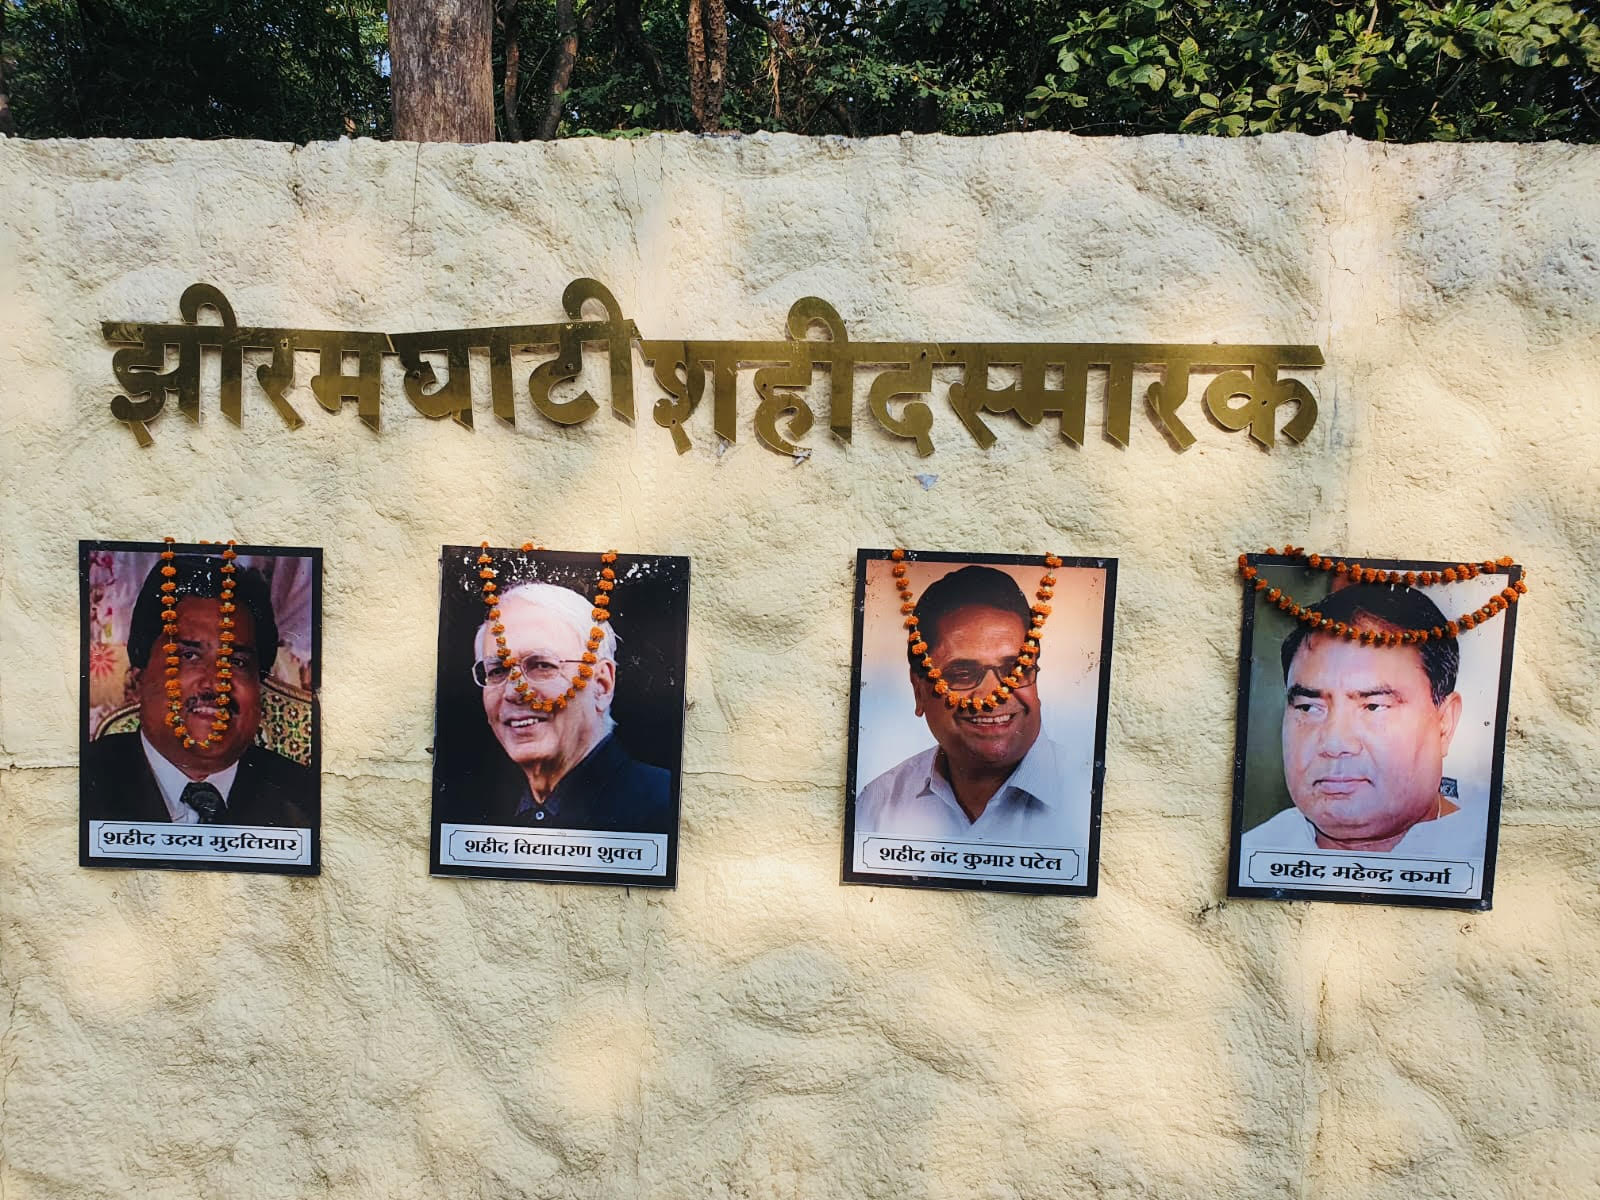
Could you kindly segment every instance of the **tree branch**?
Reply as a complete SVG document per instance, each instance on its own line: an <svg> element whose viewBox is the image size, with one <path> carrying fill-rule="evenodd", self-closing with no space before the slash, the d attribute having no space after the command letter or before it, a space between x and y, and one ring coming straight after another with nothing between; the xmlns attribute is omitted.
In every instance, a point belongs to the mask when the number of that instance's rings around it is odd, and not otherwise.
<svg viewBox="0 0 1600 1200"><path fill-rule="evenodd" d="M663 64L659 55L644 35L641 13L641 0L617 0L615 7L615 24L619 39L628 46L642 67L656 99L656 124L660 126L676 126L681 123L676 105L672 102Z"/></svg>
<svg viewBox="0 0 1600 1200"><path fill-rule="evenodd" d="M796 61L792 48L792 38L788 29L781 21L770 17L751 0L726 0L728 10L743 22L763 30L789 63L796 66ZM834 116L843 131L850 137L859 136L853 117L846 106L837 96L829 95L822 99L821 105Z"/></svg>
<svg viewBox="0 0 1600 1200"><path fill-rule="evenodd" d="M581 18L574 13L575 0L556 0L557 41L553 47L554 55L546 91L546 107L534 136L539 140L551 140L556 136L564 113L565 101L580 46L580 34L585 37L592 33L597 17L606 7L604 0L596 0L586 8Z"/></svg>
<svg viewBox="0 0 1600 1200"><path fill-rule="evenodd" d="M508 141L522 141L523 136L517 112L517 105L520 76L520 17L519 0L499 0L499 16L505 39L505 64L502 85L502 103Z"/></svg>

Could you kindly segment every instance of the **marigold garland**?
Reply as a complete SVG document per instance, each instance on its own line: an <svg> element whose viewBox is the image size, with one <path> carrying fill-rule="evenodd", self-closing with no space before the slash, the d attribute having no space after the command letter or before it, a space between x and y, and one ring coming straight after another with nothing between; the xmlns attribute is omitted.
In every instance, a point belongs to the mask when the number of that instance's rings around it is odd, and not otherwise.
<svg viewBox="0 0 1600 1200"><path fill-rule="evenodd" d="M1045 555L1046 571L1036 592L1035 603L1030 606L1031 623L1015 661L1016 665L986 697L957 697L928 653L928 646L920 631L915 602L907 577L907 550L896 547L889 555L894 564L891 569L900 597L908 643L913 654L920 656L920 667L948 708L963 711L993 711L1011 695L1012 691L1026 685L1020 669L1034 666L1037 661L1045 622L1052 610L1049 604L1057 578L1052 572L1062 565L1062 559L1053 554Z"/></svg>
<svg viewBox="0 0 1600 1200"><path fill-rule="evenodd" d="M1515 603L1528 589L1523 577L1494 596L1479 609L1432 628L1389 632L1358 628L1345 622L1329 620L1318 610L1301 606L1280 589L1270 585L1248 561L1248 555L1241 554L1238 559L1239 574L1259 592L1265 592L1267 601L1315 630L1361 644L1384 646L1415 645L1458 635L1488 621ZM1464 581L1514 565L1509 555L1479 563L1464 563L1439 571L1405 571L1383 570L1316 554L1307 555L1303 548L1285 545L1280 556L1303 559L1309 567L1345 577L1354 582L1427 586ZM1276 556L1281 553L1270 546L1264 553Z"/></svg>
<svg viewBox="0 0 1600 1200"><path fill-rule="evenodd" d="M477 559L482 596L495 640L497 658L512 680L519 700L534 710L550 713L565 709L581 690L586 689L593 674L604 632L599 623L609 621L610 594L615 587L616 575L611 565L617 560L617 552L613 549L601 554L602 567L592 602L591 617L597 623L592 627L577 671L562 694L552 698L535 698L520 668L512 661L499 606L498 586L494 581L499 574L493 567L487 541L482 541ZM542 545L526 542L519 548L524 553L545 549Z"/></svg>
<svg viewBox="0 0 1600 1200"><path fill-rule="evenodd" d="M163 647L165 655L165 689L169 700L165 722L181 740L185 749L209 749L231 725L232 657L234 634L234 612L235 540L229 539L222 554L223 563L220 569L223 579L219 600L219 637L215 661L214 692L218 697L216 714L212 719L210 732L197 740L188 733L183 717L183 688L180 680L179 631L176 609L178 601L173 545L176 539L166 536L160 560L163 633L167 639Z"/></svg>

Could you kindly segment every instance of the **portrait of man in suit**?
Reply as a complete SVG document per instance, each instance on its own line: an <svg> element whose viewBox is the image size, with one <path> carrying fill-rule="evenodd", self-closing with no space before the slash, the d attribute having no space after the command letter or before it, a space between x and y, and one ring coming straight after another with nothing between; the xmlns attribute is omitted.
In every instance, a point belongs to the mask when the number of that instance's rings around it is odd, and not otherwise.
<svg viewBox="0 0 1600 1200"><path fill-rule="evenodd" d="M134 601L127 633L128 670L139 717L137 730L107 733L86 743L81 766L81 800L84 820L315 829L318 816L318 779L312 769L256 743L263 716L263 690L279 648L279 628L268 583L253 566L234 569L231 601L224 603L224 561L221 555L180 554L149 569ZM172 581L177 633L164 632L162 584ZM228 718L220 730L213 722L223 712ZM169 679L179 686L169 693Z"/></svg>

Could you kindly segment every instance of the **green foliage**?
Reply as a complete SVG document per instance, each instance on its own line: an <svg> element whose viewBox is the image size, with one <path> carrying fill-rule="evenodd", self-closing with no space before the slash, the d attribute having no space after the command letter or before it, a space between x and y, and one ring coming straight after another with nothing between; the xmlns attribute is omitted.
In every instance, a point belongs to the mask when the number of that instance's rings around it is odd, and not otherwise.
<svg viewBox="0 0 1600 1200"><path fill-rule="evenodd" d="M730 46L724 128L870 135L910 131L973 134L1056 127L1083 133L1198 132L1225 136L1274 131L1348 131L1368 138L1394 140L1600 140L1600 28L1586 6L1537 0L1451 0L1446 4L1379 0L1126 0L1085 8L1017 0L772 0L740 6L729 0ZM683 0L644 9L646 35L668 68L676 90L666 105L656 102L630 51L601 22L582 48L561 132L636 132L681 126L685 112ZM519 0L528 27L550 26L553 0Z"/></svg>
<svg viewBox="0 0 1600 1200"><path fill-rule="evenodd" d="M1543 0L1431 3L1348 0L1344 3L1240 3L1233 0L1135 0L1080 13L1051 38L1057 61L1030 95L1030 117L1043 124L1088 132L1189 130L1226 136L1275 131L1349 131L1367 138L1401 140L1600 140L1600 27L1580 6Z"/></svg>
<svg viewBox="0 0 1600 1200"><path fill-rule="evenodd" d="M900 0L889 5L842 0L729 0L729 55L722 127L746 131L767 130L820 134L924 132L985 133L1021 127L1028 92L1047 60L1046 43L1057 6L1049 3L991 3L986 0ZM639 133L684 126L689 109L685 54L685 0L643 5L644 36L667 70L667 95L657 97L638 53L615 29L608 0L579 0L579 20L593 6L598 15L581 38L560 132ZM545 102L544 86L554 34L554 0L517 0L509 27L520 29L521 61L517 100L518 124L526 131L534 126ZM504 30L497 32L497 78L503 78Z"/></svg>
<svg viewBox="0 0 1600 1200"><path fill-rule="evenodd" d="M561 98L562 119L557 136L640 136L658 129L681 129L690 107L685 52L687 32L683 9L679 4L642 6L641 19L644 38L660 54L667 89L658 98L644 65L617 28L613 6L606 0L578 0L574 10L580 29L578 56L568 89ZM548 75L558 35L554 0L500 0L494 47L498 136L509 136L504 104L505 66L508 32L514 31L521 45L521 61L514 106L523 136L532 136L546 107Z"/></svg>
<svg viewBox="0 0 1600 1200"><path fill-rule="evenodd" d="M0 0L7 7L5 26L6 83L20 132L26 136L249 137L300 142L344 135L384 135L390 125L384 0L143 0L114 3L109 0Z"/></svg>
<svg viewBox="0 0 1600 1200"><path fill-rule="evenodd" d="M978 134L1043 127L1090 133L1191 132L1230 136L1272 131L1348 131L1367 138L1407 141L1472 139L1600 141L1600 30L1592 5L1535 0L1300 0L1093 0L1090 7L1026 0L726 0L729 37L722 128L866 136L904 131ZM384 0L1 0L5 83L22 133L34 136L248 136L289 140L388 132ZM686 0L573 0L580 44L569 82L558 96L558 135L630 136L688 125ZM544 116L558 41L556 0L496 0L495 64L501 136L532 136ZM519 65L509 121L502 93L511 42ZM629 36L623 17L636 10L639 37Z"/></svg>

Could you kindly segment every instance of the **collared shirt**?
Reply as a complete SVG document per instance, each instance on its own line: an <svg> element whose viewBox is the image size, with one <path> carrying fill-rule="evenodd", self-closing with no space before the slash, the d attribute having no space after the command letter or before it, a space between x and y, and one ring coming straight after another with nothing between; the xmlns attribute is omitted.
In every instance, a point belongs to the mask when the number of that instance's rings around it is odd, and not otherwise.
<svg viewBox="0 0 1600 1200"><path fill-rule="evenodd" d="M907 759L871 781L857 794L856 832L946 840L969 840L1057 847L1082 847L1088 845L1090 793L1087 779L1080 781L1070 777L1067 754L1042 733L974 822L969 819L957 800L946 774L941 751L936 745Z"/></svg>
<svg viewBox="0 0 1600 1200"><path fill-rule="evenodd" d="M158 752L141 729L139 734L144 754L168 812L170 822L180 824L199 824L199 813L181 800L184 788L191 782L208 782L221 793L225 806L238 771L238 760L222 771L194 781Z"/></svg>
<svg viewBox="0 0 1600 1200"><path fill-rule="evenodd" d="M1464 805L1453 812L1413 825L1390 850L1382 853L1431 859L1475 861L1483 859L1485 850L1486 824L1483 812ZM1316 842L1316 827L1291 806L1246 833L1241 840L1241 854L1247 854L1253 850L1295 852L1324 850Z"/></svg>
<svg viewBox="0 0 1600 1200"><path fill-rule="evenodd" d="M520 788L508 823L538 828L619 830L668 833L673 825L670 774L666 770L638 762L631 757L616 736L609 733L559 781L542 805L535 802L524 778L518 777Z"/></svg>

